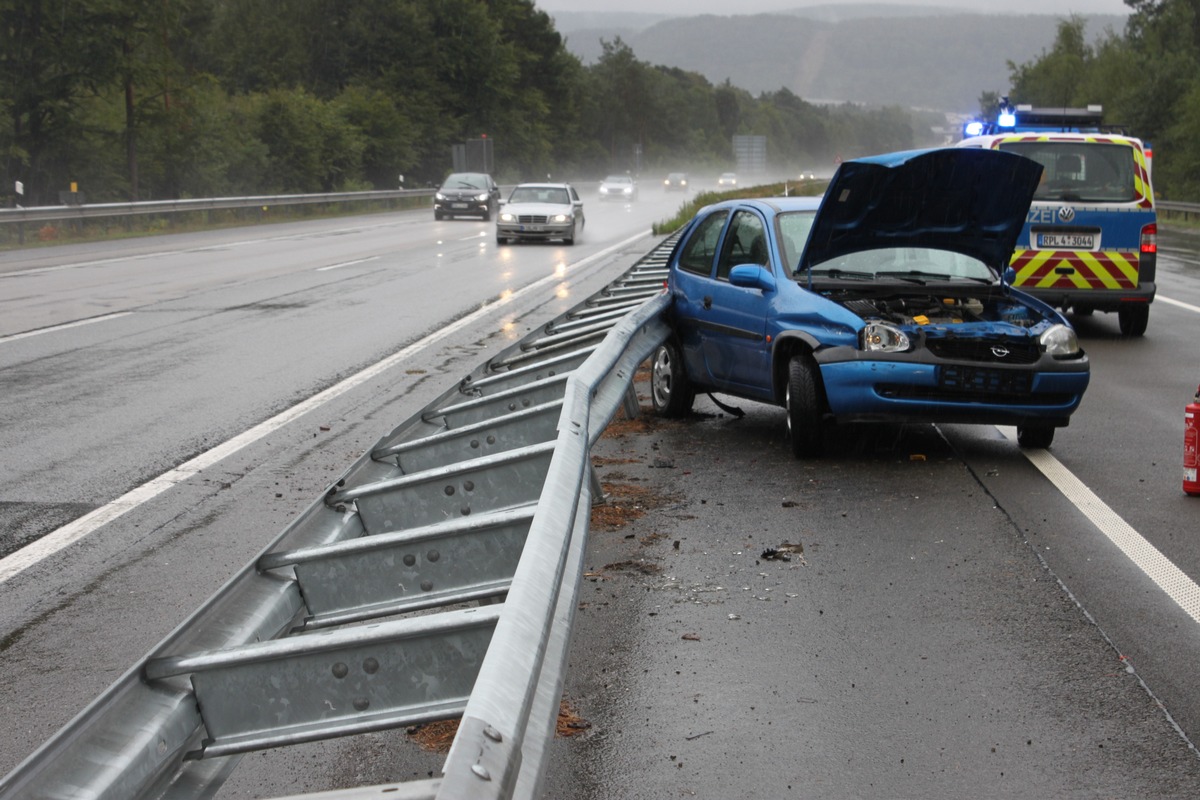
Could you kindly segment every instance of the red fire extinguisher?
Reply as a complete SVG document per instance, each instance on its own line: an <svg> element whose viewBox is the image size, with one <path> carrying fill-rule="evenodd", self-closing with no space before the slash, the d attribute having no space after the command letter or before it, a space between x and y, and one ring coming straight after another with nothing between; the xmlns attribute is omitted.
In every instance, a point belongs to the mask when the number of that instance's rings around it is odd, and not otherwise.
<svg viewBox="0 0 1200 800"><path fill-rule="evenodd" d="M1183 490L1186 494L1195 496L1200 494L1200 477L1198 473L1200 469L1200 389L1199 387L1194 401L1185 407L1184 456L1184 467Z"/></svg>

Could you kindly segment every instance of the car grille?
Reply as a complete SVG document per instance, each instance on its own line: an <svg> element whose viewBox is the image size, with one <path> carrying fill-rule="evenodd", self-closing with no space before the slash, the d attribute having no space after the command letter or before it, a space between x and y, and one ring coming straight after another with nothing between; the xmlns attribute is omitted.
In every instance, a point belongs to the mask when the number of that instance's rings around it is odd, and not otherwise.
<svg viewBox="0 0 1200 800"><path fill-rule="evenodd" d="M548 219L547 215L518 215L518 223L529 224L543 224L547 223Z"/></svg>
<svg viewBox="0 0 1200 800"><path fill-rule="evenodd" d="M937 357L950 360L1010 364L1034 364L1041 358L1040 346L1032 342L1025 343L985 341L960 339L927 339L925 343L926 348Z"/></svg>

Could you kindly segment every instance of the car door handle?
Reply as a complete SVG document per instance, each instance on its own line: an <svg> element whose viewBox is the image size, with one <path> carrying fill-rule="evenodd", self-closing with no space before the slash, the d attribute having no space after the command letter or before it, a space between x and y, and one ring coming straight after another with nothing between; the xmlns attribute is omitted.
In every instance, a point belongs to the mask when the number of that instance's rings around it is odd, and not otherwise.
<svg viewBox="0 0 1200 800"><path fill-rule="evenodd" d="M703 308L707 310L712 308L712 296L704 296L702 302Z"/></svg>

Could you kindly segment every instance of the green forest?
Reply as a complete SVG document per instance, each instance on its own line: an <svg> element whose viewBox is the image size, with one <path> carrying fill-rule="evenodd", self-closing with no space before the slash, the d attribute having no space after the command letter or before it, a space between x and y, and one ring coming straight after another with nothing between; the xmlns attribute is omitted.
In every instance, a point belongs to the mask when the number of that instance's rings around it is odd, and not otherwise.
<svg viewBox="0 0 1200 800"><path fill-rule="evenodd" d="M929 131L942 117L901 108L814 104L783 88L754 95L727 82L715 84L697 73L643 62L619 38L603 42L602 56L587 66L568 51L551 18L528 0L0 0L1 204L47 205L74 184L92 202L391 189L436 184L451 170L451 146L486 136L493 142L496 179L507 183L547 176L586 181L614 171L721 170L733 167L732 136L743 133L767 136L769 162L780 170L828 168L835 159L935 144ZM1109 120L1122 122L1154 145L1156 190L1172 198L1200 197L1200 143L1191 133L1200 118L1200 0L1127 0L1132 12L1126 28L1087 42L1082 18L1062 19L1053 47L1028 63L1010 63L1010 87L981 87L981 106L995 105L1001 95L1038 105L1104 104Z"/></svg>
<svg viewBox="0 0 1200 800"><path fill-rule="evenodd" d="M1060 22L1053 47L1028 63L1009 65L1011 77L1008 95L1011 102L1042 106L1084 107L1089 104L1103 104L1106 121L1127 125L1131 133L1149 143L1153 149L1153 181L1157 197L1190 202L1200 197L1200 82L1200 0L1124 0L1132 12L1123 32L1111 32L1091 42L1085 38L1083 21L1075 15ZM985 92L980 99L982 111L995 107L1002 92Z"/></svg>
<svg viewBox="0 0 1200 800"><path fill-rule="evenodd" d="M451 146L486 136L492 140L496 177L506 183L552 175L577 181L615 171L731 167L733 134L767 135L770 163L811 169L835 158L912 147L930 124L899 108L818 107L783 89L756 97L728 83L714 85L698 74L640 62L622 41L605 42L603 57L586 67L568 51L551 18L528 0L0 0L0 141L3 175L0 197L29 206L58 203L59 193L74 185L92 202L395 189L402 174L409 189L439 182L451 168ZM18 180L25 194L13 195Z"/></svg>

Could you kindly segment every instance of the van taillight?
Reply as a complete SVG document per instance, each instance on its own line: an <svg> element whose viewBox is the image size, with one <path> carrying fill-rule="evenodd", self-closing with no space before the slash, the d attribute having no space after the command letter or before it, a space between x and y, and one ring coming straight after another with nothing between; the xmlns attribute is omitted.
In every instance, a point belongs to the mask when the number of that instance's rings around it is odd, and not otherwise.
<svg viewBox="0 0 1200 800"><path fill-rule="evenodd" d="M1140 249L1141 253L1157 253L1157 227L1155 223L1142 226L1140 241Z"/></svg>

